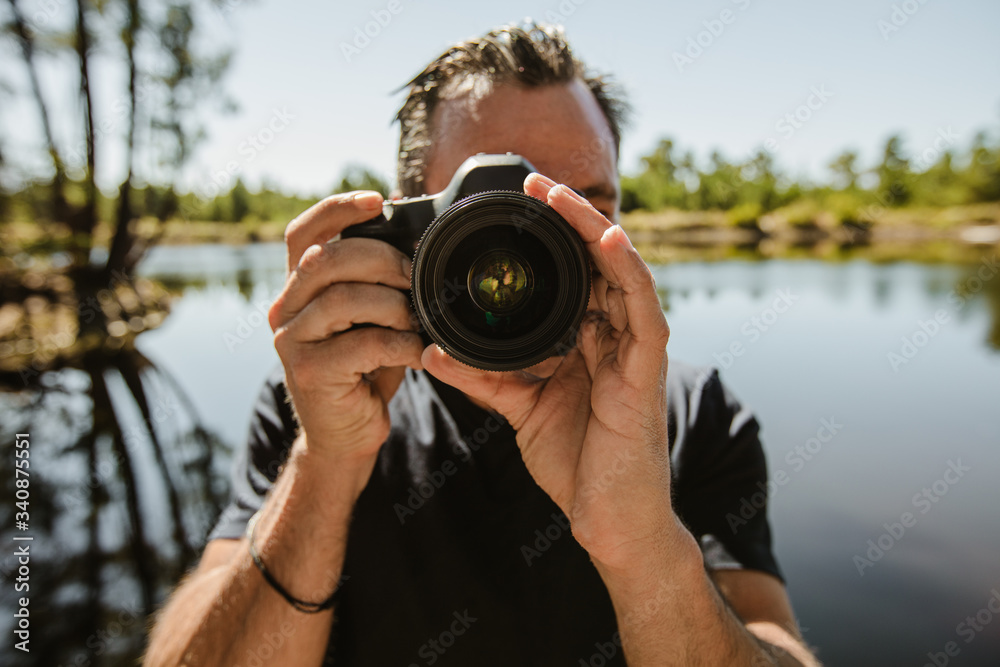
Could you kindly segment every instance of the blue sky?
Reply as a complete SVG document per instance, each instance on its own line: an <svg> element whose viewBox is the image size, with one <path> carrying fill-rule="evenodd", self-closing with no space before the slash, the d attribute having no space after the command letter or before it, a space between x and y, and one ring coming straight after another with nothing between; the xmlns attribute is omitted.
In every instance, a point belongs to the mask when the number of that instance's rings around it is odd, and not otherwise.
<svg viewBox="0 0 1000 667"><path fill-rule="evenodd" d="M347 164L362 163L391 178L397 130L389 124L401 98L392 92L452 42L525 17L562 22L577 54L594 68L615 74L628 93L636 111L623 145L622 170L631 173L660 137L668 136L703 159L716 148L732 159L745 157L769 140L779 166L794 174L826 179L825 165L843 148L855 148L869 165L889 133L901 131L912 154L931 146L939 131L952 131L963 149L980 128L1000 134L1000 4L993 0L848 0L821 3L789 0L712 0L704 2L609 0L529 0L474 4L466 0L363 0L345 4L312 0L227 0L212 36L235 46L235 60L224 86L240 106L236 115L207 115L209 135L185 171L184 184L201 191L229 165L253 186L265 178L292 192L327 193ZM348 59L344 50L366 26L374 37ZM120 179L113 169L101 177L105 186ZM269 140L250 147L246 138L256 135ZM691 59L680 63L676 53ZM385 25L373 23L380 14Z"/></svg>

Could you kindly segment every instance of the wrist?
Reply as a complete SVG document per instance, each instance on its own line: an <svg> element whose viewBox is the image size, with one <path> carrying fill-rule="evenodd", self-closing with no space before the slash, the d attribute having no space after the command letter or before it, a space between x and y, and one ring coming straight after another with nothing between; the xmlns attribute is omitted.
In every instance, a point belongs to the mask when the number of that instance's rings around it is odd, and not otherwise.
<svg viewBox="0 0 1000 667"><path fill-rule="evenodd" d="M292 597L312 603L320 603L332 595L339 583L350 523L356 501L367 484L376 458L375 454L361 456L320 447L310 447L306 435L300 434L296 439L268 499L256 517L255 525L250 527L254 535L251 557L263 576L264 569L279 585L268 582L278 593L282 590ZM319 610L320 604L308 604L304 606Z"/></svg>
<svg viewBox="0 0 1000 667"><path fill-rule="evenodd" d="M372 452L339 449L326 446L318 446L312 442L304 431L295 440L290 451L285 467L294 467L300 482L308 485L312 491L324 496L335 496L329 499L337 504L346 500L352 504L356 501L367 484L377 458L379 449Z"/></svg>
<svg viewBox="0 0 1000 667"><path fill-rule="evenodd" d="M605 563L593 558L595 566L612 596L629 598L662 597L664 586L674 588L679 581L690 581L692 576L704 576L704 560L695 538L674 515L669 525L660 529L648 540L633 544L632 556L625 563Z"/></svg>

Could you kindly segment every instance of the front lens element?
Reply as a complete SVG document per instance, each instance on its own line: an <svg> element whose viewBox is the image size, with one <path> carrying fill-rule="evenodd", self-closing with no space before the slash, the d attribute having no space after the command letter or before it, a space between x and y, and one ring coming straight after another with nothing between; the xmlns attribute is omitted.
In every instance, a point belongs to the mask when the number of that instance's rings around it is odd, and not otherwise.
<svg viewBox="0 0 1000 667"><path fill-rule="evenodd" d="M510 251L495 251L485 254L472 264L469 274L468 287L474 303L488 313L497 314L509 313L521 306L532 291L530 266Z"/></svg>

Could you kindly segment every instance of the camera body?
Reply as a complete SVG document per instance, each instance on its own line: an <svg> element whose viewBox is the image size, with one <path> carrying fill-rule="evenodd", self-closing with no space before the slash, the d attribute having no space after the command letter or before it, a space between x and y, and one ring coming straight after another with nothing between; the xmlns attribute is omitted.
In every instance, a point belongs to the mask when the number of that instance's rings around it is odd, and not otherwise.
<svg viewBox="0 0 1000 667"><path fill-rule="evenodd" d="M475 194L492 191L505 191L522 192L525 178L536 170L524 157L508 154L478 154L465 160L453 176L447 187L437 194L406 197L400 200L385 201L381 215L364 223L347 228L341 234L342 238L356 237L373 238L385 241L407 255L412 257L425 230L441 214L458 201Z"/></svg>
<svg viewBox="0 0 1000 667"><path fill-rule="evenodd" d="M585 247L573 228L549 205L523 193L523 181L535 169L522 156L480 154L466 159L442 192L385 203L382 215L344 230L341 238L362 237L383 240L413 258L411 274L411 300L426 339L434 342L459 361L477 368L496 371L520 370L556 355L564 355L575 343L578 328L586 310L590 289L590 266Z"/></svg>

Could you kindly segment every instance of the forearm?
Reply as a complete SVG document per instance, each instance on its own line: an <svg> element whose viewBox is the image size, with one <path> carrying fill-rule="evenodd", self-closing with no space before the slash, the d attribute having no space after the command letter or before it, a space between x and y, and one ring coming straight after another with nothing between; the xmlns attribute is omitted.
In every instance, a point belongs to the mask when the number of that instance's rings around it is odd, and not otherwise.
<svg viewBox="0 0 1000 667"><path fill-rule="evenodd" d="M152 634L145 664L154 667L179 665L198 666L244 664L254 655L270 655L275 664L318 665L322 663L333 619L333 609L311 615L298 611L269 586L252 561L246 538L240 540L229 560L212 568L198 571L179 588L161 614ZM320 603L332 594L340 581L350 517L355 502L371 472L373 460L331 461L308 449L300 439L295 446L260 515L255 533L255 545L266 567L290 594L301 600Z"/></svg>
<svg viewBox="0 0 1000 667"><path fill-rule="evenodd" d="M650 549L647 557L627 568L612 569L595 562L614 604L622 645L628 664L632 667L675 665L781 665L796 666L815 663L800 661L787 651L762 641L750 631L729 607L712 582L704 566L700 550L692 535L678 523L661 542Z"/></svg>

